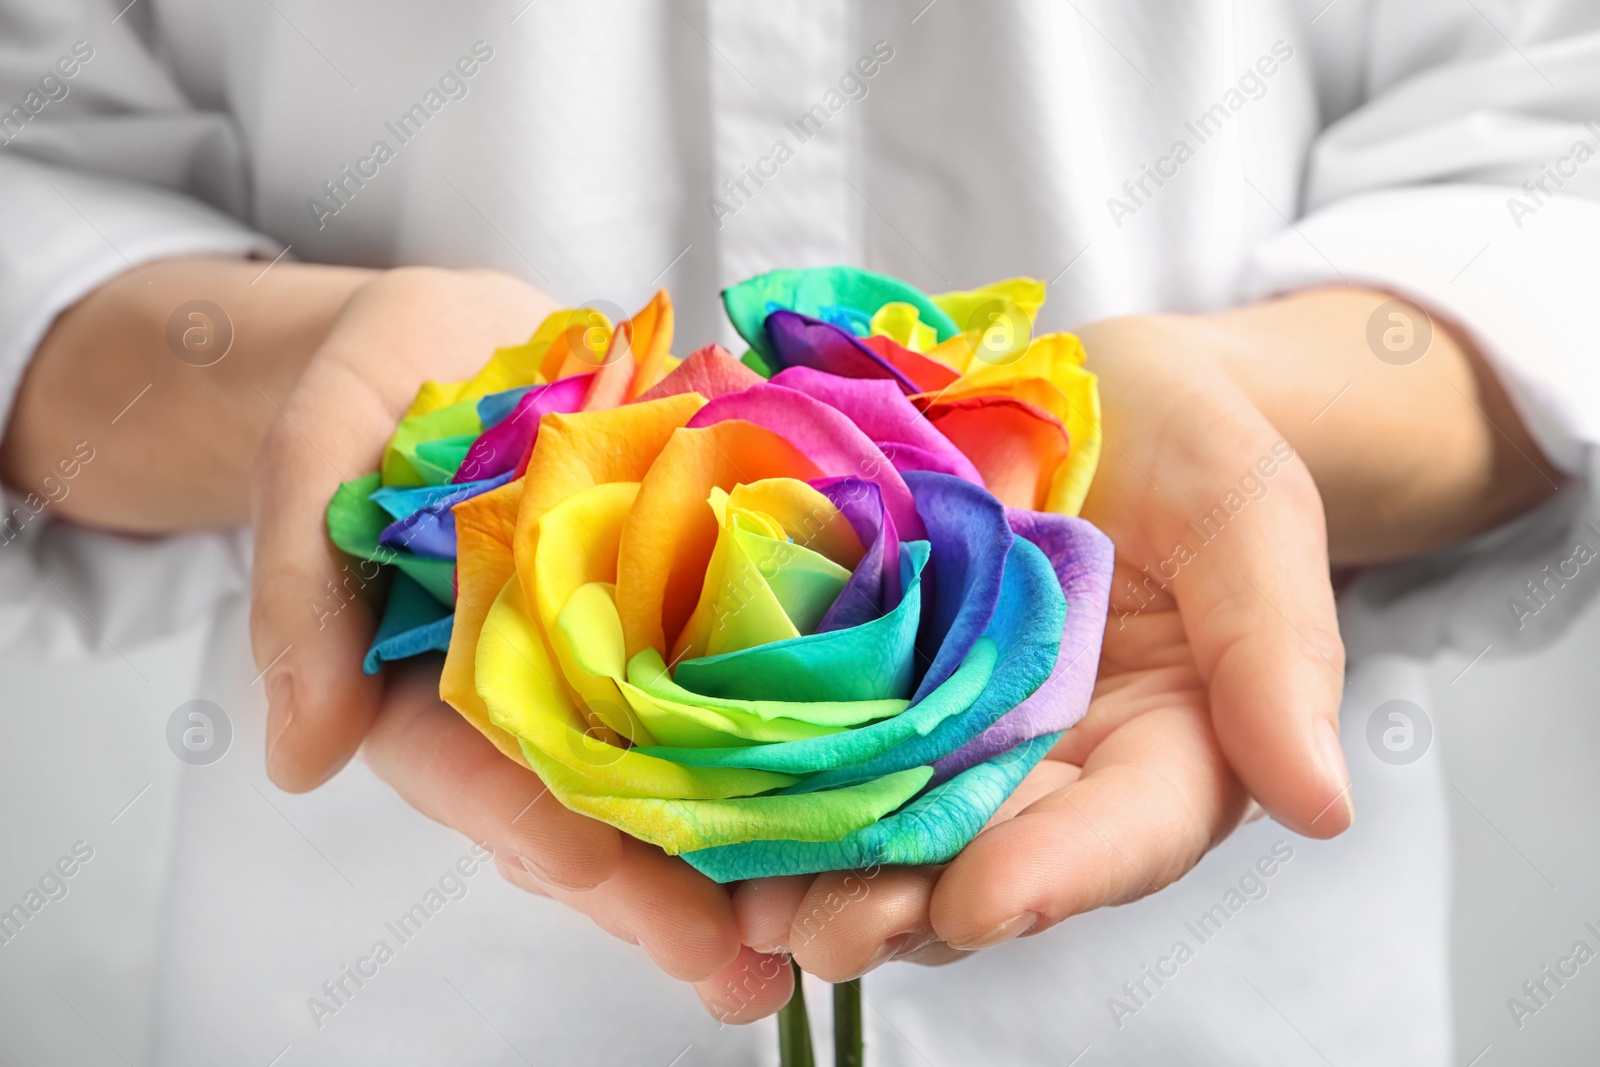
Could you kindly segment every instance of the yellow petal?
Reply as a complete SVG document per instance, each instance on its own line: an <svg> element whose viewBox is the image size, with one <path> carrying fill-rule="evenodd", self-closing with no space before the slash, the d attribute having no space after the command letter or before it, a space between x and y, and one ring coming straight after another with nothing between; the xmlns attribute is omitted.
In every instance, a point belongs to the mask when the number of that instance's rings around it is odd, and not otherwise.
<svg viewBox="0 0 1600 1067"><path fill-rule="evenodd" d="M626 666L620 624L615 627L615 648L612 654L608 620L617 617L614 607L596 602L615 581L618 542L625 519L638 491L638 482L608 482L580 492L547 511L539 521L533 586L539 619L566 680L583 708L600 717L607 727L637 744L655 743L623 710L627 704L614 679L623 677Z"/></svg>
<svg viewBox="0 0 1600 1067"><path fill-rule="evenodd" d="M708 427L675 431L643 479L639 494L622 534L617 575L618 599L630 656L649 646L665 655L670 640L676 638L696 606L720 528L707 502L713 487L728 489L742 482L781 477L808 479L821 476L821 471L789 442L769 430L743 420L728 420Z"/></svg>
<svg viewBox="0 0 1600 1067"><path fill-rule="evenodd" d="M641 482L672 433L684 424L707 402L699 394L687 393L612 409L568 415L554 414L544 417L523 480L526 484L514 544L517 573L523 578L526 594L533 600L539 522L546 511L581 491L608 482Z"/></svg>
<svg viewBox="0 0 1600 1067"><path fill-rule="evenodd" d="M458 544L457 595L452 635L440 681L440 695L509 757L526 766L527 762L517 739L491 722L488 710L477 693L474 663L478 638L487 615L502 589L513 576L512 540L524 484L519 480L466 500L454 509Z"/></svg>
<svg viewBox="0 0 1600 1067"><path fill-rule="evenodd" d="M913 304L891 301L881 306L873 315L870 321L871 334L877 336L887 336L909 350L920 353L926 352L937 343L937 332L935 328L920 321L918 309Z"/></svg>
<svg viewBox="0 0 1600 1067"><path fill-rule="evenodd" d="M523 599L521 582L507 580L479 635L474 664L478 691L493 723L521 739L527 760L563 802L572 807L566 792L589 791L602 795L704 799L754 795L790 785L797 780L789 775L724 768L692 768L606 743L584 717L557 678L558 669Z"/></svg>

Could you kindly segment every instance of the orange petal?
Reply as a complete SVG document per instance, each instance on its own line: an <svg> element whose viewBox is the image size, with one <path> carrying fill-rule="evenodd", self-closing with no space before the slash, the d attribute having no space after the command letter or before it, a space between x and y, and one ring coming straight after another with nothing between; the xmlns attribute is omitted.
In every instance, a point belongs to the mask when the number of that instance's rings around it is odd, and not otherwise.
<svg viewBox="0 0 1600 1067"><path fill-rule="evenodd" d="M577 492L606 482L641 482L675 430L687 423L706 402L699 394L688 393L606 410L569 415L553 414L544 417L524 475L525 487L517 519L514 546L517 573L521 577L528 603L538 603L533 587L539 518L549 509Z"/></svg>
<svg viewBox="0 0 1600 1067"><path fill-rule="evenodd" d="M666 363L670 353L674 330L674 312L670 297L665 289L658 291L648 304L629 321L633 339L633 350L637 368L628 391L628 399L636 399L656 384L667 372Z"/></svg>
<svg viewBox="0 0 1600 1067"><path fill-rule="evenodd" d="M512 547L524 482L517 480L457 504L454 510L458 545L457 596L452 636L440 682L440 695L509 757L527 767L527 761L516 738L490 721L488 711L476 688L475 661L478 641L488 612L514 570Z"/></svg>
<svg viewBox="0 0 1600 1067"><path fill-rule="evenodd" d="M969 458L982 476L989 492L1008 506L1036 510L1045 509L1056 474L1069 456L1069 439L1065 425L1048 412L1032 404L1007 396L979 396L939 402L928 407L928 420Z"/></svg>
<svg viewBox="0 0 1600 1067"><path fill-rule="evenodd" d="M590 307L581 307L565 313L567 317L565 326L552 341L544 357L541 369L548 380L594 371L601 365L609 348L613 325L602 312Z"/></svg>
<svg viewBox="0 0 1600 1067"><path fill-rule="evenodd" d="M823 473L802 453L772 431L743 420L729 420L702 428L674 432L644 480L621 537L617 575L617 600L630 658L645 647L653 647L664 656L696 605L718 533L717 517L707 502L713 486L726 489L768 478L813 479Z"/></svg>
<svg viewBox="0 0 1600 1067"><path fill-rule="evenodd" d="M613 331L603 365L597 370L581 410L586 411L601 410L619 406L628 399L628 391L636 373L636 364L632 349L632 325L625 321Z"/></svg>

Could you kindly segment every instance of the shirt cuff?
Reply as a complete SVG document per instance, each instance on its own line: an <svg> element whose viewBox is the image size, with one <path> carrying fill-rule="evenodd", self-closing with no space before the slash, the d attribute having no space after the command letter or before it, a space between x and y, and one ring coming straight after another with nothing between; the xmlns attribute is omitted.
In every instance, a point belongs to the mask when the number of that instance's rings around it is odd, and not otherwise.
<svg viewBox="0 0 1600 1067"><path fill-rule="evenodd" d="M1246 301L1315 285L1355 283L1395 292L1462 328L1495 367L1516 410L1548 459L1571 475L1585 472L1587 446L1600 440L1600 369L1597 365L1591 313L1600 288L1594 250L1600 246L1600 204L1569 195L1536 204L1513 189L1492 186L1440 185L1404 188L1350 197L1309 214L1259 246L1248 260L1240 284Z"/></svg>

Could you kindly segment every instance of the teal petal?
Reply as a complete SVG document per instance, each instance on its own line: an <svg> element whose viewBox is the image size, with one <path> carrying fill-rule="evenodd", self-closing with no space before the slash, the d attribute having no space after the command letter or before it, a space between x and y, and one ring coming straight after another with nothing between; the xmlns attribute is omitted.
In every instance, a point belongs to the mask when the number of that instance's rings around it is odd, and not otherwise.
<svg viewBox="0 0 1600 1067"><path fill-rule="evenodd" d="M725 310L736 329L768 366L776 368L778 362L763 328L766 317L775 306L827 321L852 320L856 314L869 318L886 303L901 302L916 306L922 322L933 327L940 342L961 332L952 318L921 291L898 279L853 267L839 266L799 270L783 269L764 273L723 291Z"/></svg>
<svg viewBox="0 0 1600 1067"><path fill-rule="evenodd" d="M893 611L862 625L823 633L816 633L714 656L685 660L674 671L674 681L686 689L708 696L738 699L762 699L778 693L795 702L860 701L906 698L912 690L916 635L921 618L920 579L930 553L927 541L912 541L902 545L902 581L907 593Z"/></svg>
<svg viewBox="0 0 1600 1067"><path fill-rule="evenodd" d="M376 635L363 661L363 671L367 674L377 674L382 662L407 658L429 651L444 651L448 649L453 623L453 610L440 604L423 586L402 572L397 575L390 589L383 616Z"/></svg>
<svg viewBox="0 0 1600 1067"><path fill-rule="evenodd" d="M971 768L932 789L894 814L836 841L758 840L684 852L681 857L712 880L721 883L764 877L841 870L870 870L885 864L918 865L950 862L978 833L1025 776L1045 756L1062 734L1058 733L1036 737Z"/></svg>

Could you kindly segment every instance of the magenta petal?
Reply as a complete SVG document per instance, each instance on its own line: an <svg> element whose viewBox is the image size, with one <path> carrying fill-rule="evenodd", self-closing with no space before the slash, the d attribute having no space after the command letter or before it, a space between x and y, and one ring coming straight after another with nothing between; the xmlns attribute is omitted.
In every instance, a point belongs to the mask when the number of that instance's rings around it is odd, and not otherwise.
<svg viewBox="0 0 1600 1067"><path fill-rule="evenodd" d="M548 413L572 413L580 410L593 380L594 372L565 377L546 385L533 387L519 401L507 417L480 435L468 451L452 481L456 483L487 479L516 469L534 441L540 419Z"/></svg>
<svg viewBox="0 0 1600 1067"><path fill-rule="evenodd" d="M845 414L797 390L765 382L739 393L723 395L708 402L686 425L697 429L730 419L742 419L773 431L809 458L827 476L859 476L877 485L900 536L913 540L927 536L908 486L877 446Z"/></svg>
<svg viewBox="0 0 1600 1067"><path fill-rule="evenodd" d="M949 474L982 486L984 481L972 462L951 441L931 425L894 382L882 379L847 378L799 366L788 368L773 377L770 383L796 389L842 412L884 451L897 470L923 470Z"/></svg>
<svg viewBox="0 0 1600 1067"><path fill-rule="evenodd" d="M1068 605L1059 654L1050 676L1034 693L967 744L936 762L934 782L946 780L966 769L1008 751L1024 741L1071 728L1086 714L1098 669L1100 650L1106 624L1114 554L1113 542L1086 520L1049 513L1007 508L1007 517L1014 532L1042 549L1054 569Z"/></svg>
<svg viewBox="0 0 1600 1067"><path fill-rule="evenodd" d="M767 335L783 368L804 367L849 378L892 380L906 395L922 392L906 375L847 331L826 322L780 308L769 314L765 321Z"/></svg>

